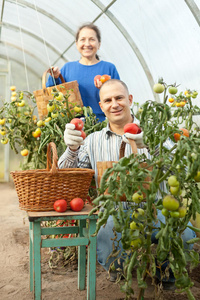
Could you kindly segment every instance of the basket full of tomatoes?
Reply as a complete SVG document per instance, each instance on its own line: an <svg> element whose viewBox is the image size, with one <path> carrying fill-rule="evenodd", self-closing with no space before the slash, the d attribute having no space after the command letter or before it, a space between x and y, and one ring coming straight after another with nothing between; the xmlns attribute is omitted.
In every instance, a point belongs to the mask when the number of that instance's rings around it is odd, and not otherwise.
<svg viewBox="0 0 200 300"><path fill-rule="evenodd" d="M17 193L19 201L19 208L26 211L50 211L54 210L54 204L56 200L63 199L70 205L70 201L75 198L80 198L84 201L86 200L91 182L94 174L94 170L90 169L74 168L58 169L57 164L57 154L56 145L52 142L48 144L47 153L47 169L41 169L31 170L15 171L11 172Z"/></svg>

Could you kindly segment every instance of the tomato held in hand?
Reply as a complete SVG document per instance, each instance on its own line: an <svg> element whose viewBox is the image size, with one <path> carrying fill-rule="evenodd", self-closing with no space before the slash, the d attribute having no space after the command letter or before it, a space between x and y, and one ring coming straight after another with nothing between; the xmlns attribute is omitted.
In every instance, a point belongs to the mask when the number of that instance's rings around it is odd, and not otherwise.
<svg viewBox="0 0 200 300"><path fill-rule="evenodd" d="M99 81L101 79L101 75L96 75L94 78L94 82L96 83L98 79Z"/></svg>
<svg viewBox="0 0 200 300"><path fill-rule="evenodd" d="M81 132L81 136L83 139L83 141L86 137L86 134L82 129Z"/></svg>
<svg viewBox="0 0 200 300"><path fill-rule="evenodd" d="M82 130L82 129L84 125L83 121L82 120L78 118L73 118L75 119L72 119L70 123L75 125L75 130Z"/></svg>
<svg viewBox="0 0 200 300"><path fill-rule="evenodd" d="M108 80L111 79L111 76L104 74L106 75L102 75L100 79L101 82L104 83Z"/></svg>
<svg viewBox="0 0 200 300"><path fill-rule="evenodd" d="M133 134L137 134L141 132L141 130L139 126L137 124L133 123L128 123L124 126L124 130L125 134L127 132Z"/></svg>
<svg viewBox="0 0 200 300"><path fill-rule="evenodd" d="M84 201L80 198L74 198L74 199L70 201L70 208L74 211L81 211L83 209L84 205Z"/></svg>
<svg viewBox="0 0 200 300"><path fill-rule="evenodd" d="M67 204L66 200L62 199L58 200L57 199L54 203L54 210L58 212L65 212L67 209Z"/></svg>

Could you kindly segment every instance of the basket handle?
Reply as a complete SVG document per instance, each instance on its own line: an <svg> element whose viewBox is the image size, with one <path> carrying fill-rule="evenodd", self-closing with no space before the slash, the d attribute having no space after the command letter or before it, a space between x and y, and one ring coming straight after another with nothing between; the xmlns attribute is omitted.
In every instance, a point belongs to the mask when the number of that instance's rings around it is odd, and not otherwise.
<svg viewBox="0 0 200 300"><path fill-rule="evenodd" d="M48 144L47 151L47 171L50 171L50 173L55 174L58 172L57 163L58 160L57 151L55 143L51 142ZM53 155L52 160L51 158L51 150Z"/></svg>
<svg viewBox="0 0 200 300"><path fill-rule="evenodd" d="M126 144L123 140L120 147L119 159L122 159L120 158L124 157L125 152L125 148ZM131 146L132 152L132 153L137 154L137 146L134 140L130 139L128 139Z"/></svg>
<svg viewBox="0 0 200 300"><path fill-rule="evenodd" d="M47 73L52 69L50 68L48 69L43 73L42 80L42 85L43 91L46 90L46 77ZM60 73L59 77L60 77L62 83L65 83L65 81L61 73Z"/></svg>

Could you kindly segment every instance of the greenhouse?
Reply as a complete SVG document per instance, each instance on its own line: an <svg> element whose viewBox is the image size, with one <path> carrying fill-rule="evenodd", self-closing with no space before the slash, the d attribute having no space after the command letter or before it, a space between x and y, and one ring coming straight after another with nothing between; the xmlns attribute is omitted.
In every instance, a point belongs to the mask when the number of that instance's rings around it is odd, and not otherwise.
<svg viewBox="0 0 200 300"><path fill-rule="evenodd" d="M47 1L29 0L0 0L0 11L0 182L6 201L12 201L7 210L1 203L3 226L0 222L1 229L13 222L24 235L24 227L13 219L15 215L24 222L30 233L30 249L27 241L25 248L30 251L30 280L18 264L21 281L28 281L20 286L16 280L9 287L9 276L5 277L3 285L3 299L8 299L7 294L15 295L16 300L27 299L39 299L55 299L58 280L55 273L48 283L47 276L49 270L45 270L44 298L41 295L41 270L35 262L41 256L34 257L34 227L37 222L35 212L59 212L55 205L55 200L66 202L65 214L67 221L61 215L61 221L57 216L58 234L52 230L55 224L48 225L44 232L52 232L55 238L45 244L47 249L77 248L66 263L72 268L69 261L79 260L77 269L71 271L78 283L72 283L72 290L61 289L57 299L72 299L77 292L77 299L97 300L104 299L150 299L200 299L200 267L199 262L200 240L200 107L199 103L200 83L199 73L200 59L200 0L72 0ZM95 262L96 256L96 240L101 234L115 241L111 246L106 238L99 249L110 246L110 252L99 270L98 262L105 259L97 252L97 271ZM69 209L76 210L70 202L71 198L84 200L79 211L91 208L84 215L90 216L84 220L78 215L67 214ZM68 255L57 251L51 253L49 263L51 270L58 270L54 255ZM164 286L159 283L173 276L174 289L166 292ZM76 180L65 178L65 169L75 169ZM106 231L111 217L114 235L110 238ZM88 254L88 269L83 271L86 262L82 263L85 250ZM60 237L62 230L71 225L77 228L66 232ZM54 174L60 172L59 179L45 175L47 171ZM156 277L158 272L163 273L161 261L167 261L163 275ZM118 285L111 284L112 272ZM70 237L77 237L77 242L70 244ZM37 172L45 172L37 182ZM59 236L62 240L59 246L55 241ZM85 220L92 227L84 228ZM22 192L21 186L27 181L27 185ZM89 230L90 235L84 236L84 230ZM2 243L7 243L7 237L3 236ZM21 237L14 232L15 241ZM86 286L82 275L88 277ZM24 254L27 260L23 265L28 264L29 256ZM43 220L50 222L47 214ZM67 237L63 248L63 236ZM98 283L102 286L105 291L104 295ZM27 179L33 171L32 180ZM70 272L63 275L70 278ZM66 284L63 277L60 283ZM10 212L15 204L14 213ZM10 247L12 239L8 237ZM11 252L9 257L16 257ZM124 265L119 264L121 258ZM183 238L184 233L188 241ZM110 135L113 140L109 142Z"/></svg>

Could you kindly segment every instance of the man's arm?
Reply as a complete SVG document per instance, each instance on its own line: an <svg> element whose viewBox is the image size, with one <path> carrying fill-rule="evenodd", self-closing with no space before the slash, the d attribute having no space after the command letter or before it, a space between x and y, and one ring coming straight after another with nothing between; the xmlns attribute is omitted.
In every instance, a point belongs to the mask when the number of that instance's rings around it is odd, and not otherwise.
<svg viewBox="0 0 200 300"><path fill-rule="evenodd" d="M72 150L68 147L61 157L59 158L58 165L59 168L92 168L87 150L87 141L88 139L86 137L85 144L80 146L76 151Z"/></svg>
<svg viewBox="0 0 200 300"><path fill-rule="evenodd" d="M58 166L60 169L65 168L77 168L78 164L78 155L79 149L75 151L70 150L69 146L59 159L58 162Z"/></svg>

